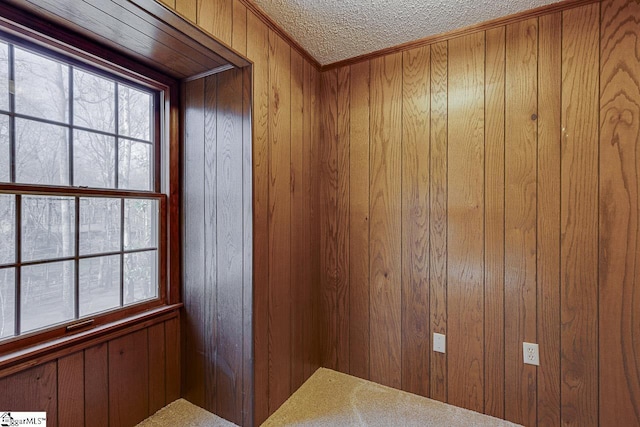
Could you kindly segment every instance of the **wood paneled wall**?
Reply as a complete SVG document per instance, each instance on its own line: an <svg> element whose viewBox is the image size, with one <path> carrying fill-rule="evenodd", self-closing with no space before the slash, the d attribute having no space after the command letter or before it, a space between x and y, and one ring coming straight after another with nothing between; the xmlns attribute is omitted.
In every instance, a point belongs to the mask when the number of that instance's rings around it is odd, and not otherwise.
<svg viewBox="0 0 640 427"><path fill-rule="evenodd" d="M478 32L321 73L321 223L321 334L321 363L327 367L526 425L640 425L640 320L640 297L637 281L640 175L640 3L632 0L605 0ZM523 364L522 342L539 343L540 367ZM433 332L447 334L447 354L431 351Z"/></svg>
<svg viewBox="0 0 640 427"><path fill-rule="evenodd" d="M183 328L183 395L192 402L237 424L251 426L253 413L252 310L252 248L251 197L250 80L249 69L234 69L186 83L185 92L185 166L184 189L184 269L183 296L185 310Z"/></svg>
<svg viewBox="0 0 640 427"><path fill-rule="evenodd" d="M253 62L252 70L253 220L253 306L255 424L259 425L285 401L319 366L317 337L318 311L317 299L320 279L319 214L317 195L320 190L318 170L319 88L319 71L239 0L167 0L162 2Z"/></svg>
<svg viewBox="0 0 640 427"><path fill-rule="evenodd" d="M47 411L47 426L132 427L164 406L180 397L180 376L179 319L174 315L169 320L154 322L132 328L132 332L118 335L107 341L60 356L21 370L10 368L0 374L0 407L14 411Z"/></svg>

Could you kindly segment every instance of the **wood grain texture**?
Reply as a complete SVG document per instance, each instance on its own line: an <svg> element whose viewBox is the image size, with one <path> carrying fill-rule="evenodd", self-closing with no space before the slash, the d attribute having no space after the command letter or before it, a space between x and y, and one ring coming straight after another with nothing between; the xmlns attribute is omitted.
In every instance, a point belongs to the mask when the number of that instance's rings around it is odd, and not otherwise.
<svg viewBox="0 0 640 427"><path fill-rule="evenodd" d="M320 175L320 250L321 288L319 297L320 311L320 331L321 337L320 360L321 366L331 369L337 369L337 313L335 312L337 291L336 287L337 275L337 192L338 188L337 155L338 144L337 125L337 70L325 73L320 76L320 113L322 142L320 148L320 163L319 167Z"/></svg>
<svg viewBox="0 0 640 427"><path fill-rule="evenodd" d="M232 42L233 10L232 0L197 0L197 22L198 26L211 34L217 39L225 43L226 45L231 46Z"/></svg>
<svg viewBox="0 0 640 427"><path fill-rule="evenodd" d="M166 371L165 376L165 401L168 403L175 401L180 397L180 358L180 320L178 318L169 320L164 323L165 327L165 367Z"/></svg>
<svg viewBox="0 0 640 427"><path fill-rule="evenodd" d="M303 209L306 214L305 230L301 238L305 242L303 246L304 288L302 295L304 307L302 319L304 331L303 336L303 379L307 379L314 373L318 366L318 355L315 346L318 340L318 333L314 323L314 311L318 309L314 299L314 294L318 289L319 271L314 270L314 263L318 260L317 253L319 239L314 232L317 228L317 221L315 221L317 198L316 184L317 158L314 152L316 148L317 131L314 121L318 107L315 100L317 93L317 80L314 76L315 70L309 62L303 60L303 141L302 164Z"/></svg>
<svg viewBox="0 0 640 427"><path fill-rule="evenodd" d="M350 234L349 223L350 179L350 94L351 76L349 67L337 69L337 132L338 136L337 143L337 246L336 273L336 311L337 315L336 324L336 369L341 372L350 373L350 365L349 348L350 344L349 313L350 282L349 278L350 250L349 238Z"/></svg>
<svg viewBox="0 0 640 427"><path fill-rule="evenodd" d="M148 413L153 414L170 402L166 402L166 376L165 327L165 323L161 323L148 328L149 383L149 404Z"/></svg>
<svg viewBox="0 0 640 427"><path fill-rule="evenodd" d="M175 0L175 11L193 23L196 23L197 20L198 8L197 0Z"/></svg>
<svg viewBox="0 0 640 427"><path fill-rule="evenodd" d="M349 142L350 182L349 193L349 240L350 244L349 273L349 335L350 339L349 356L350 374L365 379L370 379L370 354L369 297L370 293L369 268L370 259L369 254L369 195L370 177L369 173L370 155L370 107L369 103L370 87L370 63L366 61L350 67L351 78L349 106Z"/></svg>
<svg viewBox="0 0 640 427"><path fill-rule="evenodd" d="M484 34L478 33L449 41L448 155L447 246L448 261L447 272L447 330L448 340L447 351L449 355L447 374L448 378L448 402L454 405L482 412L484 405L484 380L483 325L484 233Z"/></svg>
<svg viewBox="0 0 640 427"><path fill-rule="evenodd" d="M598 421L598 382L596 374L598 370L598 251L598 113L599 3L574 9L563 12L562 44L562 134L561 169L562 178L561 189L561 288L561 331L562 365L561 400L562 407L561 422L566 425L596 425Z"/></svg>
<svg viewBox="0 0 640 427"><path fill-rule="evenodd" d="M175 9L176 4L176 0L157 0L161 3L172 9Z"/></svg>
<svg viewBox="0 0 640 427"><path fill-rule="evenodd" d="M429 373L431 346L429 319L429 195L430 129L430 49L429 46L403 52L402 163L401 167L402 173L402 390L425 396L429 395Z"/></svg>
<svg viewBox="0 0 640 427"><path fill-rule="evenodd" d="M291 123L290 118L291 103L290 88L290 46L274 32L269 31L269 82L270 86L269 117L270 130L269 135L270 158L269 175L269 410L274 411L290 396L291 390L291 273L289 263L282 260L289 260L291 255L290 238L291 238L290 221L291 217L290 166L291 137L290 132Z"/></svg>
<svg viewBox="0 0 640 427"><path fill-rule="evenodd" d="M560 122L561 100L561 13L539 17L538 30L538 116L537 217L537 307L538 340L540 352L540 364L537 376L537 420L539 425L560 425L560 242L560 145L561 127Z"/></svg>
<svg viewBox="0 0 640 427"><path fill-rule="evenodd" d="M232 3L233 12L232 10L233 19L231 44L232 48L241 54L247 56L247 7L239 0L232 0L233 4Z"/></svg>
<svg viewBox="0 0 640 427"><path fill-rule="evenodd" d="M304 65L302 57L296 52L292 50L291 55L291 217L291 258L290 262L291 270L291 340L292 344L291 367L291 390L297 390L304 381L304 337L306 333L304 321L304 316L307 306L304 302L304 296L307 285L306 273L308 269L306 265L307 255L305 249L309 242L305 238L305 233L308 228L308 213L305 206L305 198L306 190L303 178L303 174L306 167L304 163L305 144L304 137Z"/></svg>
<svg viewBox="0 0 640 427"><path fill-rule="evenodd" d="M58 426L83 426L86 422L84 400L85 402L84 389L85 385L84 372L84 356L83 352L78 352L71 355L58 359Z"/></svg>
<svg viewBox="0 0 640 427"><path fill-rule="evenodd" d="M505 154L505 236L505 302L504 306L505 328L505 375L508 379L505 386L505 419L521 424L535 425L537 406L536 389L537 371L535 366L522 364L522 342L537 342L536 307L536 260L537 194L536 190L537 168L537 123L534 119L537 111L537 18L506 26Z"/></svg>
<svg viewBox="0 0 640 427"><path fill-rule="evenodd" d="M148 361L148 339L147 330L145 329L108 342L109 402L109 415L110 425L124 426L129 425L135 425L149 416Z"/></svg>
<svg viewBox="0 0 640 427"><path fill-rule="evenodd" d="M220 142L218 104L218 84L221 74L215 74L204 78L204 109L203 116L204 136L203 140L185 138L186 144L201 144L204 155L203 174L204 182L195 186L203 185L203 194L204 202L203 211L198 215L191 213L192 219L197 222L199 230L203 235L204 264L197 267L204 270L204 281L201 288L196 284L196 292L202 292L202 298L196 311L201 317L193 318L202 328L198 346L204 349L203 357L204 363L204 376L194 379L204 384L204 403L202 407L218 413L220 400L225 398L218 386L220 339L221 308L218 303L219 292L221 285L219 278L219 260L218 255L219 233L218 224L222 209L218 197L218 160L222 154L219 149ZM185 241L191 240L192 236L185 233ZM188 304L185 310L190 311ZM186 126L193 125L187 122Z"/></svg>
<svg viewBox="0 0 640 427"><path fill-rule="evenodd" d="M98 427L105 427L109 426L109 399L108 392L109 388L108 353L108 343L103 343L84 350L84 389L85 399L84 403L85 423Z"/></svg>
<svg viewBox="0 0 640 427"><path fill-rule="evenodd" d="M484 338L485 368L484 413L500 418L504 417L505 398L504 343L504 262L505 248L504 244L505 178L505 66L506 56L505 42L506 28L500 27L486 32L485 97L485 216L484 225L485 265L484 286L485 298L484 311L485 333Z"/></svg>
<svg viewBox="0 0 640 427"><path fill-rule="evenodd" d="M394 54L371 61L370 130L371 139L370 158L371 181L370 190L370 214L371 218L370 247L370 291L371 379L381 384L397 388L401 387L401 235L401 177L399 173L401 167L402 143L402 54Z"/></svg>
<svg viewBox="0 0 640 427"><path fill-rule="evenodd" d="M204 78L186 83L185 98L188 102L185 112L185 141L190 141L185 146L185 171L183 191L184 215L184 234L190 238L184 241L183 253L184 257L183 299L185 306L185 314L182 318L182 328L184 335L182 350L183 359L182 370L182 395L191 402L202 407L205 406L205 384L202 379L205 375L205 325L203 319L205 319L205 235L203 231L204 226L205 198L205 102L204 95L205 87Z"/></svg>
<svg viewBox="0 0 640 427"><path fill-rule="evenodd" d="M430 292L430 323L432 333L447 334L447 208L448 132L447 124L448 120L448 42L443 42L431 46L431 120L430 151L431 155L430 168L430 237L429 270ZM430 398L446 402L448 393L447 380L447 353L432 353L430 360Z"/></svg>
<svg viewBox="0 0 640 427"><path fill-rule="evenodd" d="M253 211L252 206L253 190L253 176L251 172L253 163L252 148L252 135L251 131L252 121L252 77L250 68L243 68L242 73L242 105L243 111L242 146L243 158L242 163L243 177L242 194L243 206L243 295L242 299L243 311L243 322L242 326L243 334L242 342L243 372L243 390L242 394L243 406L243 425L254 425L254 404L255 400L254 385L253 326L254 322L253 309L254 280L253 271Z"/></svg>
<svg viewBox="0 0 640 427"><path fill-rule="evenodd" d="M312 337L310 341L310 363L307 374L310 376L321 364L321 344L322 340L320 323L321 319L321 291L322 287L321 260L321 216L321 202L319 198L314 196L321 194L322 183L321 178L321 154L322 150L321 115L322 111L320 90L321 86L321 75L310 63L310 112L311 140L310 161L312 166L309 172L310 176L311 198L310 202L311 210L310 220L311 252L311 267L312 279L311 298L312 302L311 315L311 325Z"/></svg>
<svg viewBox="0 0 640 427"><path fill-rule="evenodd" d="M638 236L640 221L639 217L640 175L638 156L640 140L640 47L638 39L640 15L640 3L632 1L610 0L603 2L601 11L600 114L599 249L599 331L599 385L600 389L599 418L600 425L617 425L640 426L640 342L637 338L640 334L640 291L638 266L640 250Z"/></svg>
<svg viewBox="0 0 640 427"><path fill-rule="evenodd" d="M265 24L252 13L247 14L247 55L254 63L252 67L253 83L253 108L252 125L253 147L253 251L254 255L253 262L254 292L253 310L254 322L253 326L254 356L255 423L260 424L269 416L268 399L269 390L268 339L269 250L268 214L269 210L269 41L269 31Z"/></svg>
<svg viewBox="0 0 640 427"><path fill-rule="evenodd" d="M242 340L243 310L243 193L237 189L243 189L243 156L242 133L243 121L242 86L242 70L236 69L221 73L218 77L216 181L217 185L216 193L218 210L216 227L218 276L217 297L217 356L216 363L217 413L224 418L238 424L242 424L243 364Z"/></svg>
<svg viewBox="0 0 640 427"><path fill-rule="evenodd" d="M0 380L0 386L4 392L0 394L0 406L3 410L18 411L42 411L47 413L47 426L57 427L59 425L58 420L58 411L57 404L58 400L57 391L57 361L52 361L47 363L4 378Z"/></svg>

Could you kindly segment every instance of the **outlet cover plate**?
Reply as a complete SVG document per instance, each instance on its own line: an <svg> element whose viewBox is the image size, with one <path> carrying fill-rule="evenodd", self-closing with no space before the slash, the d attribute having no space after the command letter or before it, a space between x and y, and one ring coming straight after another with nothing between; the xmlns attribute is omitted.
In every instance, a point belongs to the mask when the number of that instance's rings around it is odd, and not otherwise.
<svg viewBox="0 0 640 427"><path fill-rule="evenodd" d="M433 336L433 351L441 353L445 353L446 351L446 336L443 334L438 333L434 333Z"/></svg>
<svg viewBox="0 0 640 427"><path fill-rule="evenodd" d="M537 343L531 343L523 342L523 359L524 363L532 365L539 366L539 351Z"/></svg>

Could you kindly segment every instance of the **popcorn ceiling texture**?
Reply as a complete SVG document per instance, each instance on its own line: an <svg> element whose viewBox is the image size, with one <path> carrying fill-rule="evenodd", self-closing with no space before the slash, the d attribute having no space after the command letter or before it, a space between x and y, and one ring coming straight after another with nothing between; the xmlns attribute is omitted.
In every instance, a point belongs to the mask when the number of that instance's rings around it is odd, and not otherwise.
<svg viewBox="0 0 640 427"><path fill-rule="evenodd" d="M559 0L254 0L263 10L317 60L324 65L426 37L446 32L556 2Z"/></svg>

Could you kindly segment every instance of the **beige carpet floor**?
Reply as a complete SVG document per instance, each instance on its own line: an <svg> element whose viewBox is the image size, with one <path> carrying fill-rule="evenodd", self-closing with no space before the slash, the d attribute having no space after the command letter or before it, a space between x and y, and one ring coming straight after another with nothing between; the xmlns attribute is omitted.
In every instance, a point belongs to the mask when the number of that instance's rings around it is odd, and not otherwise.
<svg viewBox="0 0 640 427"><path fill-rule="evenodd" d="M302 426L306 427L325 426L366 426L370 427L407 426L472 426L476 427L503 426L516 426L516 424L394 389L327 369L321 368L265 422L262 427L289 426Z"/></svg>
<svg viewBox="0 0 640 427"><path fill-rule="evenodd" d="M183 399L178 399L161 409L153 415L137 425L137 427L237 427L236 425L217 416Z"/></svg>
<svg viewBox="0 0 640 427"><path fill-rule="evenodd" d="M394 426L413 427L448 426L472 427L517 426L509 422L401 391L327 369L321 368L314 373L262 426L267 427L317 427L349 426L386 427ZM200 408L180 398L138 425L138 427L231 427L235 425Z"/></svg>

